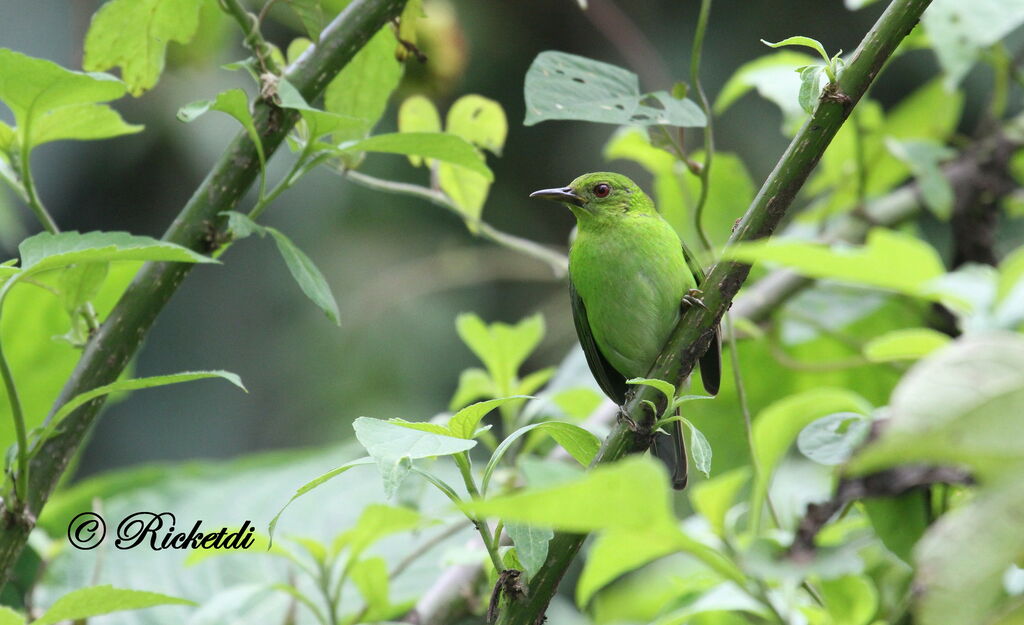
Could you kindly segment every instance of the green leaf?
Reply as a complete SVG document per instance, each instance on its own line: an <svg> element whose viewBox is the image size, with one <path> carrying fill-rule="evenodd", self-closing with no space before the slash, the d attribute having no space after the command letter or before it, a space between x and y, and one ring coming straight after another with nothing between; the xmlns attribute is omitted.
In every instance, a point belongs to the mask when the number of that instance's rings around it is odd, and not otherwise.
<svg viewBox="0 0 1024 625"><path fill-rule="evenodd" d="M177 114L179 120L187 123L191 122L209 110L216 110L227 114L234 118L242 125L256 149L261 166L261 173L265 168L265 157L261 139L256 128L250 111L248 97L242 89L230 89L218 94L214 100L201 100L190 103L180 108Z"/></svg>
<svg viewBox="0 0 1024 625"><path fill-rule="evenodd" d="M818 52L826 64L831 61L822 44L816 40L812 38L804 36L792 36L776 43L772 43L762 39L760 43L773 48L777 48L791 46L801 46L810 48Z"/></svg>
<svg viewBox="0 0 1024 625"><path fill-rule="evenodd" d="M740 491L750 480L752 472L750 467L741 467L720 475L713 479L697 484L690 492L691 503L696 511L706 518L717 536L722 537L726 536L726 517L728 512L733 506Z"/></svg>
<svg viewBox="0 0 1024 625"><path fill-rule="evenodd" d="M866 577L859 575L848 575L832 579L828 579L820 581L820 589L826 611L831 618L830 623L834 625L867 625L873 621L879 606L879 595L871 581Z"/></svg>
<svg viewBox="0 0 1024 625"><path fill-rule="evenodd" d="M886 548L907 564L913 564L912 553L918 541L932 523L929 501L931 494L923 489L909 492L895 497L873 498L865 499L860 502L872 525L876 534L882 541Z"/></svg>
<svg viewBox="0 0 1024 625"><path fill-rule="evenodd" d="M508 131L508 124L504 110L498 102L475 94L461 96L448 111L446 123L446 132L453 134L476 146L487 150L500 156Z"/></svg>
<svg viewBox="0 0 1024 625"><path fill-rule="evenodd" d="M447 163L440 163L438 170L439 187L449 196L461 214L467 218L466 225L471 232L475 234L478 230L478 223L489 192L490 182L486 177L465 168L451 165Z"/></svg>
<svg viewBox="0 0 1024 625"><path fill-rule="evenodd" d="M639 90L639 80L635 74L619 67L579 56L555 51L544 51L535 58L526 75L524 89L526 104L526 117L523 124L529 126L547 120L574 120L616 124L649 125L667 125L693 127L704 127L707 121L704 114L696 104L689 100L677 100L665 92L643 95Z"/></svg>
<svg viewBox="0 0 1024 625"><path fill-rule="evenodd" d="M12 111L17 126L13 133L5 132L7 149L14 145L14 137L25 151L47 142L63 139L98 139L139 132L144 126L127 124L116 111L101 103L117 99L123 96L126 90L125 83L108 74L92 74L70 71L50 61L34 58L0 47L0 98Z"/></svg>
<svg viewBox="0 0 1024 625"><path fill-rule="evenodd" d="M923 463L966 466L980 482L995 481L1020 468L1024 460L1024 438L1009 434L1018 430L1020 425L1020 406L1024 404L1024 337L1004 331L966 335L912 367L893 391L889 407L890 420L881 435L851 462L850 470L857 473L869 472L907 463Z"/></svg>
<svg viewBox="0 0 1024 625"><path fill-rule="evenodd" d="M794 133L798 124L805 118L805 114L799 102L799 92L802 84L799 74L793 70L815 63L815 59L809 55L788 50L784 50L758 58L742 65L736 70L723 87L712 108L716 114L721 115L734 103L751 89L755 89L764 98L779 107L784 116L784 128L788 134Z"/></svg>
<svg viewBox="0 0 1024 625"><path fill-rule="evenodd" d="M543 565L548 553L548 546L555 533L549 528L517 523L507 523L505 529L515 546L517 556L528 578L532 578Z"/></svg>
<svg viewBox="0 0 1024 625"><path fill-rule="evenodd" d="M511 387L511 383L515 378L520 367L537 346L543 337L545 329L543 315L537 314L523 319L514 325L498 322L487 325L474 313L462 313L456 319L456 328L460 338L486 366L498 389Z"/></svg>
<svg viewBox="0 0 1024 625"><path fill-rule="evenodd" d="M23 275L33 274L74 264L97 262L130 261L134 260L197 263L216 263L217 261L176 244L157 240L149 237L131 235L124 232L86 232L66 231L58 234L39 233L22 241L19 247Z"/></svg>
<svg viewBox="0 0 1024 625"><path fill-rule="evenodd" d="M355 526L338 537L335 543L335 547L346 546L349 550L350 558L356 557L377 541L393 534L410 530L424 525L428 521L419 513L409 508L389 506L381 504L371 504L364 509Z"/></svg>
<svg viewBox="0 0 1024 625"><path fill-rule="evenodd" d="M398 44L389 25L378 31L329 84L324 94L324 108L330 112L364 120L363 127L335 133L334 143L363 138L370 132L384 113L389 98L401 79L403 67L395 58L395 49Z"/></svg>
<svg viewBox="0 0 1024 625"><path fill-rule="evenodd" d="M103 5L94 15L85 39L83 67L89 71L103 71L116 66L121 66L121 74L133 96L138 96L155 85L164 67L166 47L172 41L187 44L195 34L202 0L111 0Z"/></svg>
<svg viewBox="0 0 1024 625"><path fill-rule="evenodd" d="M340 319L338 307L329 285L323 275L308 256L304 253L285 235L276 229L267 227L267 231L273 238L291 274L304 294L326 314L336 325L340 325Z"/></svg>
<svg viewBox="0 0 1024 625"><path fill-rule="evenodd" d="M461 408L473 401L488 397L494 397L497 393L493 382L487 372L479 368L468 368L461 372L457 388L449 404L449 410L455 410Z"/></svg>
<svg viewBox="0 0 1024 625"><path fill-rule="evenodd" d="M953 189L940 168L941 163L956 156L956 152L950 148L931 140L899 140L887 138L885 142L890 153L908 166L917 180L920 193L926 207L939 219L948 220L952 214L954 199Z"/></svg>
<svg viewBox="0 0 1024 625"><path fill-rule="evenodd" d="M431 422L412 422L397 418L393 418L386 421L390 423L411 429L439 434L446 436L455 436L450 428L446 426Z"/></svg>
<svg viewBox="0 0 1024 625"><path fill-rule="evenodd" d="M291 274L305 295L325 313L335 324L340 325L340 317L336 301L325 278L309 257L304 254L288 237L276 229L258 224L245 215L234 211L228 211L224 213L228 218L228 227L234 238L241 239L256 234L261 236L271 235Z"/></svg>
<svg viewBox="0 0 1024 625"><path fill-rule="evenodd" d="M385 619L391 607L389 596L389 582L387 564L383 558L373 557L358 561L352 566L350 575L353 582L366 603L367 611L360 621L364 622L373 622Z"/></svg>
<svg viewBox="0 0 1024 625"><path fill-rule="evenodd" d="M1020 0L978 0L967 3L957 0L934 0L922 17L921 22L946 76L945 83L948 91L952 91L989 47L1005 37L1024 22L1024 3Z"/></svg>
<svg viewBox="0 0 1024 625"><path fill-rule="evenodd" d="M696 468L704 474L706 478L710 478L710 474L712 458L712 449L710 444L702 432L692 424L689 420L683 419L683 423L686 425L690 432L690 451Z"/></svg>
<svg viewBox="0 0 1024 625"><path fill-rule="evenodd" d="M903 360L917 360L948 344L951 340L949 336L930 328L921 328L897 329L869 340L863 347L863 355L872 362L889 362Z"/></svg>
<svg viewBox="0 0 1024 625"><path fill-rule="evenodd" d="M582 420L590 416L604 402L604 395L590 388L580 387L566 389L555 394L551 399L569 418Z"/></svg>
<svg viewBox="0 0 1024 625"><path fill-rule="evenodd" d="M197 605L193 602L188 600L157 593L125 589L105 585L83 588L69 593L60 598L38 619L33 621L33 625L52 625L61 621L79 620L120 611L134 610L161 605Z"/></svg>
<svg viewBox="0 0 1024 625"><path fill-rule="evenodd" d="M802 429L797 439L798 448L803 455L820 464L830 466L838 465L847 461L855 451L868 437L871 427L871 420L863 414L851 412L837 412L815 420Z"/></svg>
<svg viewBox="0 0 1024 625"><path fill-rule="evenodd" d="M818 65L811 65L803 68L800 72L800 76L801 84L798 96L798 101L802 109L808 114L812 114L818 102L822 87L821 82L824 66Z"/></svg>
<svg viewBox="0 0 1024 625"><path fill-rule="evenodd" d="M442 128L440 116L436 107L429 99L421 95L415 95L404 100L399 109L398 116L398 128L400 132L431 133L442 133ZM409 161L414 166L419 166L423 160L419 155L409 155Z"/></svg>
<svg viewBox="0 0 1024 625"><path fill-rule="evenodd" d="M30 431L40 426L53 407L66 381L81 357L81 351L67 342L48 339L68 331L68 315L62 301L50 291L33 285L14 285L4 298L0 327L4 353L15 376L24 413L26 429ZM102 321L116 303L141 266L140 262L111 263L108 276L92 300L98 319ZM0 449L7 449L15 440L10 404L5 398L0 398ZM64 274L55 272L51 275L40 275L39 281L58 278Z"/></svg>
<svg viewBox="0 0 1024 625"><path fill-rule="evenodd" d="M857 10L866 6L872 4L878 0L845 0L845 5L847 9L852 10Z"/></svg>
<svg viewBox="0 0 1024 625"><path fill-rule="evenodd" d="M233 373L220 370L206 371L184 372L173 374L130 379L122 379L107 385L100 386L86 392L76 395L60 407L51 419L48 429L52 429L65 417L80 406L94 399L111 393L131 391L211 378L220 378L226 380L247 392L239 377Z"/></svg>
<svg viewBox="0 0 1024 625"><path fill-rule="evenodd" d="M297 499L312 490L341 474L356 466L362 466L375 463L375 459L371 457L364 457L349 462L327 472L301 486L271 520L268 527L268 533L271 539L272 539L278 520L288 506Z"/></svg>
<svg viewBox="0 0 1024 625"><path fill-rule="evenodd" d="M676 391L675 386L668 382L659 379L637 378L626 379L626 384L649 386L655 388L663 394L666 400L666 404L670 406L675 397Z"/></svg>
<svg viewBox="0 0 1024 625"><path fill-rule="evenodd" d="M493 174L474 147L460 137L445 133L404 132L377 135L361 140L340 144L337 149L344 152L379 152L420 156L433 159L461 167L479 175L489 182L493 180Z"/></svg>
<svg viewBox="0 0 1024 625"><path fill-rule="evenodd" d="M483 472L481 490L485 495L493 472L497 469L504 455L514 442L529 432L536 430L549 435L583 466L589 466L600 447L600 440L590 432L573 424L555 421L548 421L524 426L508 435L494 451Z"/></svg>
<svg viewBox="0 0 1024 625"><path fill-rule="evenodd" d="M476 441L404 427L393 423L365 417L359 417L353 423L357 439L376 461L381 472L384 483L386 496L392 497L409 470L409 460L455 454L470 449L476 445Z"/></svg>
<svg viewBox="0 0 1024 625"><path fill-rule="evenodd" d="M299 18L311 40L315 42L319 41L319 37L324 25L324 14L320 4L319 0L287 0L288 4Z"/></svg>
<svg viewBox="0 0 1024 625"><path fill-rule="evenodd" d="M576 587L575 598L577 604L581 609L588 604L597 591L626 573L634 570L656 559L680 550L678 536L680 532L672 527L654 529L644 532L614 529L602 533L594 541L588 552L584 568Z"/></svg>
<svg viewBox="0 0 1024 625"><path fill-rule="evenodd" d="M726 254L728 258L745 262L766 261L783 265L809 277L829 279L887 289L921 297L934 297L929 288L929 283L946 273L938 252L927 243L916 237L881 228L874 228L869 232L865 246L860 247L840 246L831 247L818 243L780 239L743 243L730 247Z"/></svg>
<svg viewBox="0 0 1024 625"><path fill-rule="evenodd" d="M916 576L914 585L916 602L915 621L925 625L979 625L991 623L1006 604L1003 577L1009 566L1024 557L1024 532L1020 532L1020 511L1024 505L1024 481L1013 479L1012 467L1004 466L1005 475L998 486L979 492L971 503L944 515L929 530L915 549Z"/></svg>
<svg viewBox="0 0 1024 625"><path fill-rule="evenodd" d="M609 466L600 466L576 480L541 490L531 490L490 499L464 502L461 508L474 515L500 517L506 521L534 524L572 532L588 532L606 529L642 530L675 525L671 510L667 477L663 467L654 460L642 457L626 459Z"/></svg>
<svg viewBox="0 0 1024 625"><path fill-rule="evenodd" d="M758 458L760 471L756 480L752 500L752 527L757 527L774 470L789 448L797 438L800 431L814 420L831 413L850 411L868 413L872 407L862 398L849 390L837 388L818 388L789 396L770 405L759 413L753 424L753 445Z"/></svg>
<svg viewBox="0 0 1024 625"><path fill-rule="evenodd" d="M14 610L5 606L0 606L0 625L25 625L25 617Z"/></svg>
<svg viewBox="0 0 1024 625"><path fill-rule="evenodd" d="M460 410L450 419L448 426L452 435L466 439L473 439L480 422L488 413L502 405L517 399L530 399L530 396L512 396L503 398L494 399L473 404Z"/></svg>
<svg viewBox="0 0 1024 625"><path fill-rule="evenodd" d="M58 286L60 297L66 311L71 315L83 305L95 298L108 274L109 268L109 263L103 262L101 263L84 263L71 266L61 273Z"/></svg>

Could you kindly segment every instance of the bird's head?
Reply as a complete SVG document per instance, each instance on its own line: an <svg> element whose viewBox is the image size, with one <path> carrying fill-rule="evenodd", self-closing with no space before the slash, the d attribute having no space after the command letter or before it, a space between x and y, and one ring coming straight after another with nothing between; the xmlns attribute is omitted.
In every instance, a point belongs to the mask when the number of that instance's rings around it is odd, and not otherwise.
<svg viewBox="0 0 1024 625"><path fill-rule="evenodd" d="M549 199L566 204L578 218L619 216L632 212L653 212L653 203L637 184L627 177L620 174L608 172L595 172L579 176L566 187L539 190L531 193L530 197Z"/></svg>

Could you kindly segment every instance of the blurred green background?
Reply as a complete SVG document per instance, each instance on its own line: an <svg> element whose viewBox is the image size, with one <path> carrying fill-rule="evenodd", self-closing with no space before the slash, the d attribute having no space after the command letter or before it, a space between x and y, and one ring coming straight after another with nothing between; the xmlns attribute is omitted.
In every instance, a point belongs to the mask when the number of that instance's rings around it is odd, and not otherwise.
<svg viewBox="0 0 1024 625"><path fill-rule="evenodd" d="M474 311L487 321L513 321L540 310L549 332L525 370L556 364L575 342L565 286L541 263L472 237L458 219L425 202L368 191L321 170L282 196L267 214L267 223L283 230L312 257L329 281L341 308L341 328L335 327L300 294L269 240L250 239L231 248L220 266L197 267L164 311L136 361L140 376L218 367L239 373L249 389L247 396L220 382L144 391L108 408L83 456L79 476L146 461L237 456L249 451L321 444L350 438L352 420L360 415L425 419L446 408L461 370L475 361L454 333L454 318L460 311ZM538 52L556 48L636 70L645 90L664 89L688 77L690 47L698 1L620 2L649 41L648 51L635 40L617 48L603 33L629 33L628 26L608 11L608 0L594 1L588 18L572 0L460 1L427 3L427 27L437 27L449 8L458 22L440 33L450 55L431 55L427 68L412 67L377 131L393 129L398 101L412 93L426 93L443 112L461 94L477 93L501 102L511 122L504 155L488 158L496 177L483 217L500 229L564 249L574 219L554 204L528 201L530 190L564 184L583 171L617 169L649 186L649 176L630 164L605 162L600 151L615 127L557 121L524 128L523 75ZM129 122L145 124L146 132L105 141L54 143L36 151L33 165L41 195L64 230L122 230L159 237L238 128L228 116L210 114L187 126L174 118L179 106L234 86L250 87L247 77L219 69L219 64L246 57L233 24L220 17L212 0L200 40L187 47L171 44L168 71L153 92L114 103ZM758 39L778 40L797 33L819 38L829 50L852 50L882 10L884 2L853 13L839 0L771 2L720 0L714 4L703 60L703 82L712 100L736 67L768 51ZM0 45L77 69L81 67L81 42L98 1L51 2L0 0ZM718 149L741 154L758 185L786 146L776 107L750 94L725 114L716 128ZM923 50L897 59L872 95L887 106L935 73L934 55ZM18 239L37 228L25 208L5 194L0 225L4 258L13 257ZM371 154L364 170L382 177L424 183L426 174L399 157ZM264 29L269 39L282 46L300 33L299 23L281 6ZM978 68L964 85L969 98L963 124L972 128L989 76ZM431 75L431 63L459 67L464 69L442 83ZM276 180L291 157L284 149L271 161L270 178ZM698 146L699 132L687 141Z"/></svg>

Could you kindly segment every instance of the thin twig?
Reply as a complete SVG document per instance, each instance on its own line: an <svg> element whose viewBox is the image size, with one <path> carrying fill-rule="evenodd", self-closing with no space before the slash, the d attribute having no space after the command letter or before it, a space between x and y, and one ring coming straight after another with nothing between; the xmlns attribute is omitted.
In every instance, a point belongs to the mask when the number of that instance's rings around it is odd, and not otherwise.
<svg viewBox="0 0 1024 625"><path fill-rule="evenodd" d="M548 265L557 278L563 276L567 273L568 261L565 255L530 240L501 231L480 219L469 216L462 212L446 194L439 190L419 185L382 179L353 170L344 170L339 172L350 180L365 187L380 191L417 197L447 210L460 218L481 237L541 261Z"/></svg>
<svg viewBox="0 0 1024 625"><path fill-rule="evenodd" d="M712 246L703 228L703 213L709 196L710 186L710 174L715 150L713 124L713 113L709 102L700 80L700 67L703 42L708 23L711 4L711 0L701 0L700 11L691 53L690 78L706 117L706 125L703 130L704 142L704 161L700 172L701 190L694 213L694 225L705 254L710 255L712 251Z"/></svg>

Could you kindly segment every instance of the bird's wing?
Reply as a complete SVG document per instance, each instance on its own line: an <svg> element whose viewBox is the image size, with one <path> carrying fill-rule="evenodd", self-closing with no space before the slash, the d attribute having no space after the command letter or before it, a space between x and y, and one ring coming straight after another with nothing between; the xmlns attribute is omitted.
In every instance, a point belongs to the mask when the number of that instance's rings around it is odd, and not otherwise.
<svg viewBox="0 0 1024 625"><path fill-rule="evenodd" d="M701 379L705 390L711 395L717 395L720 387L721 375L721 327L716 327L712 343L700 360ZM685 261L695 279L698 289L707 278L703 268L683 242L682 248Z"/></svg>
<svg viewBox="0 0 1024 625"><path fill-rule="evenodd" d="M624 404L627 387L624 376L615 369L600 351L593 335L588 318L586 308L570 276L569 283L571 305L575 327L589 367L602 390L619 405Z"/></svg>

